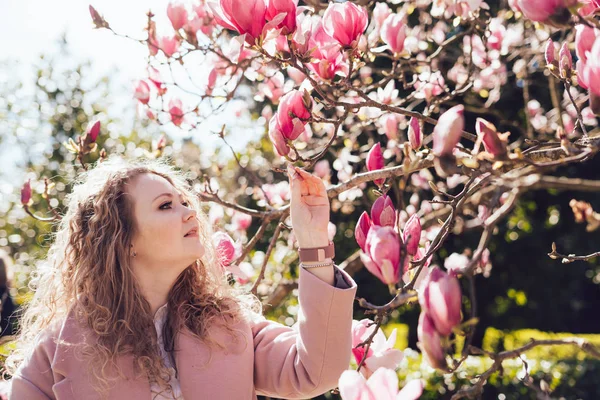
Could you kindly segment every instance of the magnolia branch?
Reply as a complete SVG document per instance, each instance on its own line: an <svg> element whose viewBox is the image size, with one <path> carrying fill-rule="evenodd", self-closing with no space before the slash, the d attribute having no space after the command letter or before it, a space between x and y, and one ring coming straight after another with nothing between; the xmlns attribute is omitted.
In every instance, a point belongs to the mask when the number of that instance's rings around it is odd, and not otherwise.
<svg viewBox="0 0 600 400"><path fill-rule="evenodd" d="M451 400L456 400L464 398L477 398L483 391L483 387L492 374L502 369L502 361L519 357L524 353L536 347L541 346L566 345L576 346L592 357L600 359L600 350L584 339L574 337L572 338L545 340L536 340L532 339L531 342L516 349L504 351L497 353L491 353L475 347L470 346L469 351L470 355L489 356L494 362L490 368L480 375L476 383L472 386L468 388L462 389L452 396Z"/></svg>
<svg viewBox="0 0 600 400"><path fill-rule="evenodd" d="M588 261L596 257L600 257L600 251L587 255L582 256L578 256L574 254L565 255L557 252L556 249L556 243L552 242L552 251L547 255L553 259L557 259L561 258L563 264L570 263L577 261Z"/></svg>

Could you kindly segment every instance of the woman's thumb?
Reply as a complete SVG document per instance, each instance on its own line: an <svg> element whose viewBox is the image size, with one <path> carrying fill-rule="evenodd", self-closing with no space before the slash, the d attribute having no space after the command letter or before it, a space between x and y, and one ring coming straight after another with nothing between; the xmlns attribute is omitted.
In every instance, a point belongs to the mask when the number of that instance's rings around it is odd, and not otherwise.
<svg viewBox="0 0 600 400"><path fill-rule="evenodd" d="M301 197L301 188L298 176L299 175L290 164L288 164L287 173L288 171L288 176L290 181L291 193L292 197L297 197L297 198Z"/></svg>

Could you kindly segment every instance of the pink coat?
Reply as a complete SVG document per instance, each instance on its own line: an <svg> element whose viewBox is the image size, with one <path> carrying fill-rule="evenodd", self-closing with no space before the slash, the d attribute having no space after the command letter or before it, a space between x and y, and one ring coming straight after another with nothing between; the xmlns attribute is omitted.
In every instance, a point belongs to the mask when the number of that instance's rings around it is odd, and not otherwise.
<svg viewBox="0 0 600 400"><path fill-rule="evenodd" d="M349 365L351 354L351 333L353 302L357 287L351 276L336 266L336 284L332 286L300 267L298 323L292 328L265 319L241 322L239 326L248 342L246 347L244 341L231 344L231 351L225 352L213 348L210 364L205 367L209 355L207 347L184 330L176 336L175 351L179 382L185 400L205 399L216 400L251 400L260 395L290 399L312 398L336 387L340 375ZM87 376L87 368L68 343L79 343L83 338L83 329L70 317L56 329L49 329L42 335L32 355L19 369L12 380L11 400L93 400L101 398L93 389ZM121 356L118 361L126 378L114 382L107 397L112 400L150 400L151 396L148 378L134 377L132 356ZM227 334L218 330L217 339L230 338Z"/></svg>

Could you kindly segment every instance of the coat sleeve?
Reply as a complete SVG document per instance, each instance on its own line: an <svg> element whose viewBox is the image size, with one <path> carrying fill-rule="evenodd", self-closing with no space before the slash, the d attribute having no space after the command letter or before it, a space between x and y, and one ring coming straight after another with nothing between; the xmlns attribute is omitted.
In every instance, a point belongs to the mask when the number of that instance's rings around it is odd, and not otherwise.
<svg viewBox="0 0 600 400"><path fill-rule="evenodd" d="M55 398L52 388L55 381L51 365L56 348L55 337L48 332L42 334L35 346L31 355L25 359L13 376L11 380L9 400L46 400Z"/></svg>
<svg viewBox="0 0 600 400"><path fill-rule="evenodd" d="M293 327L288 327L263 317L252 323L254 350L254 383L257 394L288 399L312 398L336 387L341 373L349 367L351 352L351 334L353 306L357 285L349 275L338 267L334 266L336 276L342 276L342 283L336 278L334 286L328 284L305 269L300 267L299 288L299 308L297 324Z"/></svg>

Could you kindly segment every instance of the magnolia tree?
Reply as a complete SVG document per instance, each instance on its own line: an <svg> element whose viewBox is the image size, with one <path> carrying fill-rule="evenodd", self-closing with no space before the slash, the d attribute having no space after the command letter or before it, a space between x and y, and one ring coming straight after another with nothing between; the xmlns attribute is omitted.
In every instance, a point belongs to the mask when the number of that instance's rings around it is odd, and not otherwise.
<svg viewBox="0 0 600 400"><path fill-rule="evenodd" d="M392 311L410 302L419 304L418 344L427 365L449 374L457 372L469 357L484 356L494 361L486 372L473 378L471 386L457 387L452 399L478 397L490 376L502 369L502 363L538 346L573 345L598 358L600 351L579 338L530 342L521 348L494 353L472 345L477 319L475 274L490 275L492 257L487 247L497 226L505 220L525 192L546 189L600 191L600 182L556 176L560 166L585 162L597 154L600 144L596 115L600 115L600 2L596 0L512 0L486 3L480 0L412 0L333 2L285 0L195 0L188 3L171 2L164 11L170 24L157 27L158 18L149 11L145 36L115 31L99 11L89 6L94 25L139 42L149 50L147 75L135 84L134 95L145 118L203 135L201 122L219 112L238 117L254 111L254 125L263 127L273 151L236 160L245 175L244 184L228 193L220 193L209 173L203 174L197 195L211 206L209 216L217 224L228 209L232 230L215 233L214 241L232 284L248 285L250 291L264 295L270 305L279 303L294 286L274 281L266 287L268 258L281 241L289 214L289 188L282 173L287 163L312 171L326 182L335 213L365 207L355 225L356 253L340 265L348 270L364 267L389 288L391 299L387 304L374 304L360 297L358 303L372 318L353 322L353 354L358 368L341 375L338 388L343 399L418 399L426 382L410 381L400 390L395 372L403 353L394 348L396 331L386 337L380 328ZM477 249L440 260L438 252L450 235L459 235L468 230L481 232ZM98 124L92 124L80 139L66 144L84 169L87 154L97 151ZM571 205L576 219L592 231L600 227L600 216L588 203L573 199ZM251 251L273 225L273 236L258 271L247 261ZM587 260L598 255L562 255L554 244L547 256L564 261ZM26 183L21 202L32 216L31 189ZM159 156L166 144L166 137L157 138L150 156ZM217 133L226 145L231 130L240 129L234 122ZM237 201L252 193L256 208L241 206ZM244 236L253 219L261 222L252 238ZM251 164L267 166L272 174L257 174ZM374 202L365 208L367 194L376 194ZM506 111L497 106L503 102L512 106ZM462 349L456 352L457 339L462 337Z"/></svg>

